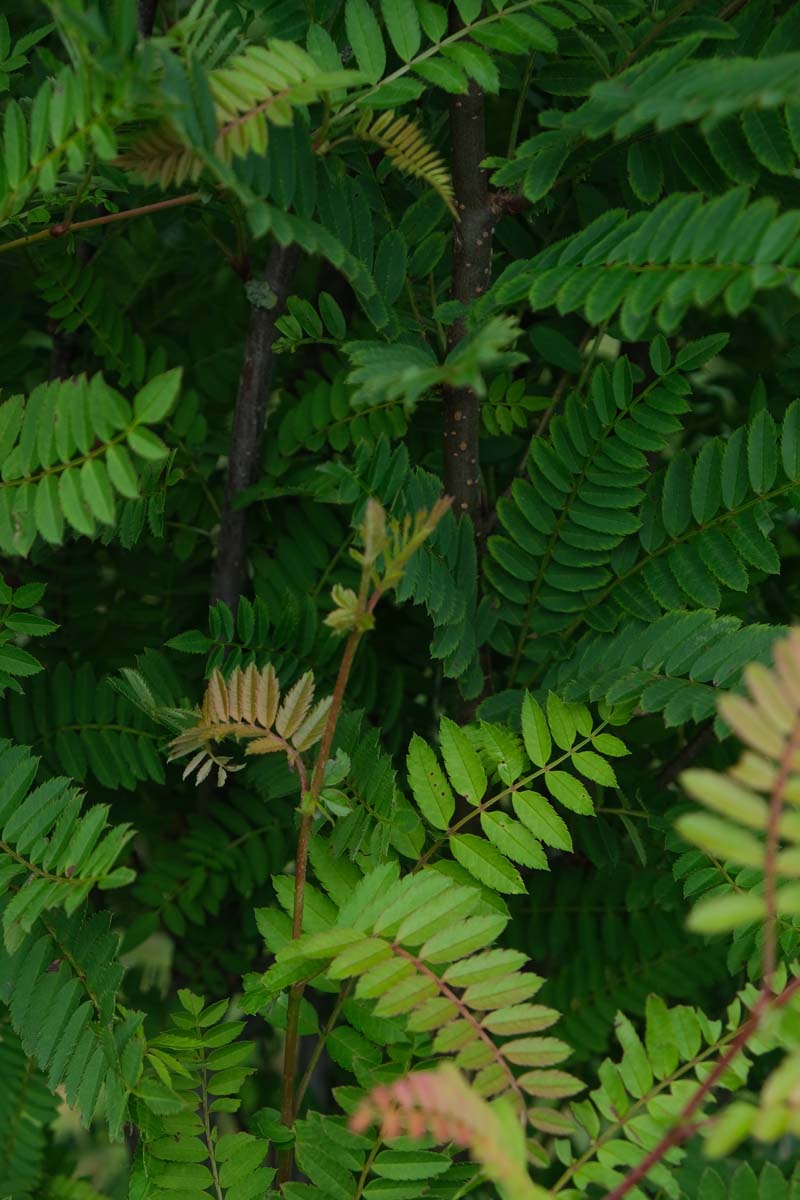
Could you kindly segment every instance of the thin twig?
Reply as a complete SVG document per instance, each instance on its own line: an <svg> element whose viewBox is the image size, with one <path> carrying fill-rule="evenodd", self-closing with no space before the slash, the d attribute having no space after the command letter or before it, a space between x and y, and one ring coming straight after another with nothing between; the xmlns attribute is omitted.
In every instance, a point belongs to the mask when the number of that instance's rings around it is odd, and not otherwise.
<svg viewBox="0 0 800 1200"><path fill-rule="evenodd" d="M302 812L296 852L292 936L295 940L301 936L302 931L309 848L314 812L323 784L325 767L328 760L352 665L363 631L357 630L349 635L342 658L326 723L308 793L302 797ZM293 1127L296 1112L295 1085L299 1039L299 1025L300 1007L304 986L301 981L291 986L288 999L281 1096L281 1121L288 1129ZM294 1157L292 1146L280 1152L278 1163L278 1184L286 1182L291 1175Z"/></svg>
<svg viewBox="0 0 800 1200"><path fill-rule="evenodd" d="M62 222L28 235L0 244L0 254L49 239L56 239L80 230L99 226L201 201L203 196L199 191L133 208L75 222Z"/></svg>
<svg viewBox="0 0 800 1200"><path fill-rule="evenodd" d="M349 996L352 989L352 981L346 981L340 990L330 1015L324 1027L319 1034L305 1071L298 1084L294 1100L294 1114L296 1118L301 1104L328 1039L338 1020L345 1002Z"/></svg>

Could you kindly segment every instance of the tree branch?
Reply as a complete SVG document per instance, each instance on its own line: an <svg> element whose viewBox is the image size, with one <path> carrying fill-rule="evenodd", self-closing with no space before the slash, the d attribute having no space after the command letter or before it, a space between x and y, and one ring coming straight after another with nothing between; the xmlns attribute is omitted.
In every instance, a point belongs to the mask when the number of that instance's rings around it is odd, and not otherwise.
<svg viewBox="0 0 800 1200"><path fill-rule="evenodd" d="M163 210L198 202L203 198L200 192L193 192L182 196L174 197L131 209L106 214L79 221L64 221L5 243L0 243L0 254L45 240L59 238L74 232L154 213Z"/></svg>
<svg viewBox="0 0 800 1200"><path fill-rule="evenodd" d="M272 373L276 322L283 310L291 285L299 253L295 245L284 247L275 242L271 251L264 274L264 281L275 297L271 307L253 307L246 337L244 355L234 411L225 493L217 546L217 558L212 584L212 600L223 600L235 613L245 577L247 543L245 511L235 507L237 498L257 480L261 457L266 407Z"/></svg>
<svg viewBox="0 0 800 1200"><path fill-rule="evenodd" d="M657 786L662 789L667 788L714 740L714 724L713 719L709 719L700 725L694 736L690 738L662 768L656 777Z"/></svg>
<svg viewBox="0 0 800 1200"><path fill-rule="evenodd" d="M491 275L492 239L496 215L490 204L487 174L480 165L485 156L485 116L483 91L471 80L467 94L452 96L450 102L450 128L454 193L459 219L454 227L451 298L467 305L486 290ZM446 493L453 497L455 516L465 513L471 517L479 546L481 535L481 496L479 450L480 401L472 389L448 389L443 396L443 429L444 485ZM447 349L452 350L466 335L466 320L458 319L448 329ZM451 13L451 33L464 27L454 8Z"/></svg>
<svg viewBox="0 0 800 1200"><path fill-rule="evenodd" d="M152 34L154 24L157 11L158 0L137 0L137 22L140 35L146 38Z"/></svg>

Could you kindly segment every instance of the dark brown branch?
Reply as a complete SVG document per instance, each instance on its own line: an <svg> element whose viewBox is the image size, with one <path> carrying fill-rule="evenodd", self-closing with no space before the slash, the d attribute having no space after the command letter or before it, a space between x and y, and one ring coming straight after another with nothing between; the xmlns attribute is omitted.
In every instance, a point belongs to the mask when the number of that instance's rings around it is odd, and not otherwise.
<svg viewBox="0 0 800 1200"><path fill-rule="evenodd" d="M454 228L451 298L469 305L486 290L491 275L492 239L496 215L490 204L487 174L480 165L486 155L484 94L472 80L467 94L452 96L450 102L450 125L453 185L459 219ZM443 396L443 427L444 485L446 493L453 497L456 517L464 513L472 517L477 539L481 534L481 494L479 453L480 401L472 389L448 389ZM460 318L449 327L448 351L465 337L466 321ZM451 33L462 27L460 18L454 8L451 17Z"/></svg>
<svg viewBox="0 0 800 1200"><path fill-rule="evenodd" d="M137 0L137 21L139 32L143 37L149 37L152 33L157 12L158 0Z"/></svg>
<svg viewBox="0 0 800 1200"><path fill-rule="evenodd" d="M656 778L658 788L666 788L677 779L680 773L688 767L714 740L714 724L713 719L709 719L701 725L692 738L663 766Z"/></svg>
<svg viewBox="0 0 800 1200"><path fill-rule="evenodd" d="M276 322L285 307L299 252L296 246L283 247L274 243L263 277L272 307L254 306L251 313L233 418L226 487L217 546L217 558L212 584L212 600L223 600L235 613L245 577L247 543L245 510L235 508L237 498L257 480L260 465L266 408L272 372Z"/></svg>

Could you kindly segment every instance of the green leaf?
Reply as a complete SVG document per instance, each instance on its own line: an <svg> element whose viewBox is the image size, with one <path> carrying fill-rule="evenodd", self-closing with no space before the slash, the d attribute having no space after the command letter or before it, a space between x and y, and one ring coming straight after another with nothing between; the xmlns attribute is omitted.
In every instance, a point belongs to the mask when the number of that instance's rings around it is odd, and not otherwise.
<svg viewBox="0 0 800 1200"><path fill-rule="evenodd" d="M359 68L370 83L375 83L383 75L386 65L386 53L380 28L368 0L347 0L345 8L345 22L347 37L355 55Z"/></svg>
<svg viewBox="0 0 800 1200"><path fill-rule="evenodd" d="M504 855L513 861L529 868L545 870L549 869L547 859L540 844L522 822L514 820L506 814L501 812L481 813L481 826L485 835Z"/></svg>
<svg viewBox="0 0 800 1200"><path fill-rule="evenodd" d="M127 498L134 499L139 496L139 488L137 475L129 454L125 447L121 445L112 445L108 448L106 459L108 474L111 482L120 494Z"/></svg>
<svg viewBox="0 0 800 1200"><path fill-rule="evenodd" d="M189 630L168 640L166 646L184 653L206 653L214 644L213 639L199 630Z"/></svg>
<svg viewBox="0 0 800 1200"><path fill-rule="evenodd" d="M486 772L477 753L464 732L447 717L443 717L440 723L440 741L442 755L449 778L457 793L465 797L474 805L478 805L483 798L487 785Z"/></svg>
<svg viewBox="0 0 800 1200"><path fill-rule="evenodd" d="M347 333L347 325L341 309L333 297L328 292L320 292L318 299L319 311L329 333L338 341L343 341Z"/></svg>
<svg viewBox="0 0 800 1200"><path fill-rule="evenodd" d="M0 671L13 676L28 676L36 674L42 670L42 664L30 654L21 648L6 644L0 646Z"/></svg>
<svg viewBox="0 0 800 1200"><path fill-rule="evenodd" d="M573 848L571 836L565 823L546 798L538 793L530 791L512 792L512 803L515 813L538 840L554 848L571 852Z"/></svg>
<svg viewBox="0 0 800 1200"><path fill-rule="evenodd" d="M592 743L596 750L605 756L620 757L627 756L630 752L623 742L615 736L610 734L601 732L593 737Z"/></svg>
<svg viewBox="0 0 800 1200"><path fill-rule="evenodd" d="M619 1012L615 1020L615 1030L623 1050L623 1058L618 1069L629 1093L637 1099L643 1097L653 1085L653 1073L644 1047L630 1020Z"/></svg>
<svg viewBox="0 0 800 1200"><path fill-rule="evenodd" d="M745 924L763 920L767 911L763 897L751 893L731 893L702 900L690 913L687 924L689 929L696 933L711 934L730 932Z"/></svg>
<svg viewBox="0 0 800 1200"><path fill-rule="evenodd" d="M800 400L795 399L788 407L783 421L781 439L781 453L783 469L789 479L794 480L800 480Z"/></svg>
<svg viewBox="0 0 800 1200"><path fill-rule="evenodd" d="M495 847L476 835L468 834L459 834L451 837L449 844L455 859L477 880L493 890L505 894L523 894L526 889L518 872Z"/></svg>
<svg viewBox="0 0 800 1200"><path fill-rule="evenodd" d="M676 824L677 832L689 842L719 859L726 860L750 867L762 867L764 855L763 845L758 838L730 823L713 816L698 812L686 814L679 818Z"/></svg>
<svg viewBox="0 0 800 1200"><path fill-rule="evenodd" d="M46 475L39 483L36 488L35 505L34 509L37 528L45 540L53 544L58 544L62 541L64 524L62 511L59 501L59 492L58 483L55 475Z"/></svg>
<svg viewBox="0 0 800 1200"><path fill-rule="evenodd" d="M128 432L127 439L129 447L138 455L148 460L155 461L165 458L168 454L168 450L164 442L148 429L144 427L138 427Z"/></svg>
<svg viewBox="0 0 800 1200"><path fill-rule="evenodd" d="M688 343L678 351L675 360L675 367L685 372L695 370L704 365L721 352L725 348L731 336L726 333L711 335Z"/></svg>
<svg viewBox="0 0 800 1200"><path fill-rule="evenodd" d="M766 409L761 409L751 424L748 432L747 455L749 477L753 490L758 493L768 491L775 482L778 461L777 434L774 420Z"/></svg>
<svg viewBox="0 0 800 1200"><path fill-rule="evenodd" d="M423 815L434 828L446 831L455 809L455 801L450 786L433 750L422 738L414 735L410 744L407 760L408 779L416 802Z"/></svg>
<svg viewBox="0 0 800 1200"><path fill-rule="evenodd" d="M403 1181L426 1180L437 1176L450 1169L452 1164L449 1155L421 1149L411 1150L384 1150L375 1158L372 1169L380 1178Z"/></svg>
<svg viewBox="0 0 800 1200"><path fill-rule="evenodd" d="M690 457L686 451L681 450L674 455L666 472L662 500L662 520L667 533L675 539L685 532L692 518L691 499L692 466Z"/></svg>
<svg viewBox="0 0 800 1200"><path fill-rule="evenodd" d="M81 484L84 498L92 513L96 519L105 524L113 524L115 516L114 498L105 464L98 457L86 461L80 469Z"/></svg>
<svg viewBox="0 0 800 1200"><path fill-rule="evenodd" d="M393 46L402 60L407 63L418 51L421 39L421 30L414 0L381 0L381 8L386 26Z"/></svg>
<svg viewBox="0 0 800 1200"><path fill-rule="evenodd" d="M4 159L5 173L10 187L16 188L22 179L27 165L27 127L22 111L16 101L12 99L6 104L4 124Z"/></svg>
<svg viewBox="0 0 800 1200"><path fill-rule="evenodd" d="M659 375L664 375L669 369L671 358L669 346L663 335L659 334L652 342L649 349L649 356L651 365L654 371Z"/></svg>
<svg viewBox="0 0 800 1200"><path fill-rule="evenodd" d="M526 750L532 762L537 766L542 767L546 765L550 758L552 747L550 731L544 714L538 703L527 691L523 699L521 716L523 737Z"/></svg>
<svg viewBox="0 0 800 1200"><path fill-rule="evenodd" d="M545 783L552 796L570 810L583 815L594 815L594 810L590 796L584 785L572 776L565 772L556 770L546 772L544 777Z"/></svg>
<svg viewBox="0 0 800 1200"><path fill-rule="evenodd" d="M405 240L398 230L391 230L381 239L376 256L374 268L375 280L387 303L394 303L400 294L405 283L407 264L407 249Z"/></svg>
<svg viewBox="0 0 800 1200"><path fill-rule="evenodd" d="M570 150L570 141L562 138L557 138L530 157L523 179L523 194L532 203L536 203L545 197L553 187Z"/></svg>
<svg viewBox="0 0 800 1200"><path fill-rule="evenodd" d="M575 770L586 778L603 786L612 787L618 787L615 771L601 756L591 751L582 751L571 754L570 761Z"/></svg>
<svg viewBox="0 0 800 1200"><path fill-rule="evenodd" d="M68 469L61 474L58 481L59 491L59 502L67 520L77 532L91 536L95 533L95 526L89 506L86 502L81 484L80 473L77 469Z"/></svg>
<svg viewBox="0 0 800 1200"><path fill-rule="evenodd" d="M569 708L555 693L549 692L547 698L547 719L554 741L564 750L569 750L574 742L577 731L574 715Z"/></svg>
<svg viewBox="0 0 800 1200"><path fill-rule="evenodd" d="M174 408L181 385L182 368L175 368L149 381L136 395L133 402L134 414L137 421L150 424L164 420Z"/></svg>

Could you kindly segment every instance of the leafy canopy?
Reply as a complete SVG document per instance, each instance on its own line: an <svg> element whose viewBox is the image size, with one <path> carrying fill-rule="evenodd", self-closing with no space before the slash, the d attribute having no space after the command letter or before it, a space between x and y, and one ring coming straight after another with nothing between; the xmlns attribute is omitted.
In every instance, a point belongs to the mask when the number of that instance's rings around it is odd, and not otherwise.
<svg viewBox="0 0 800 1200"><path fill-rule="evenodd" d="M800 7L790 1L483 0L17 0L0 19L0 251L4 288L0 385L0 1200L717 1200L792 1200L799 1188L800 974L800 172Z"/></svg>

